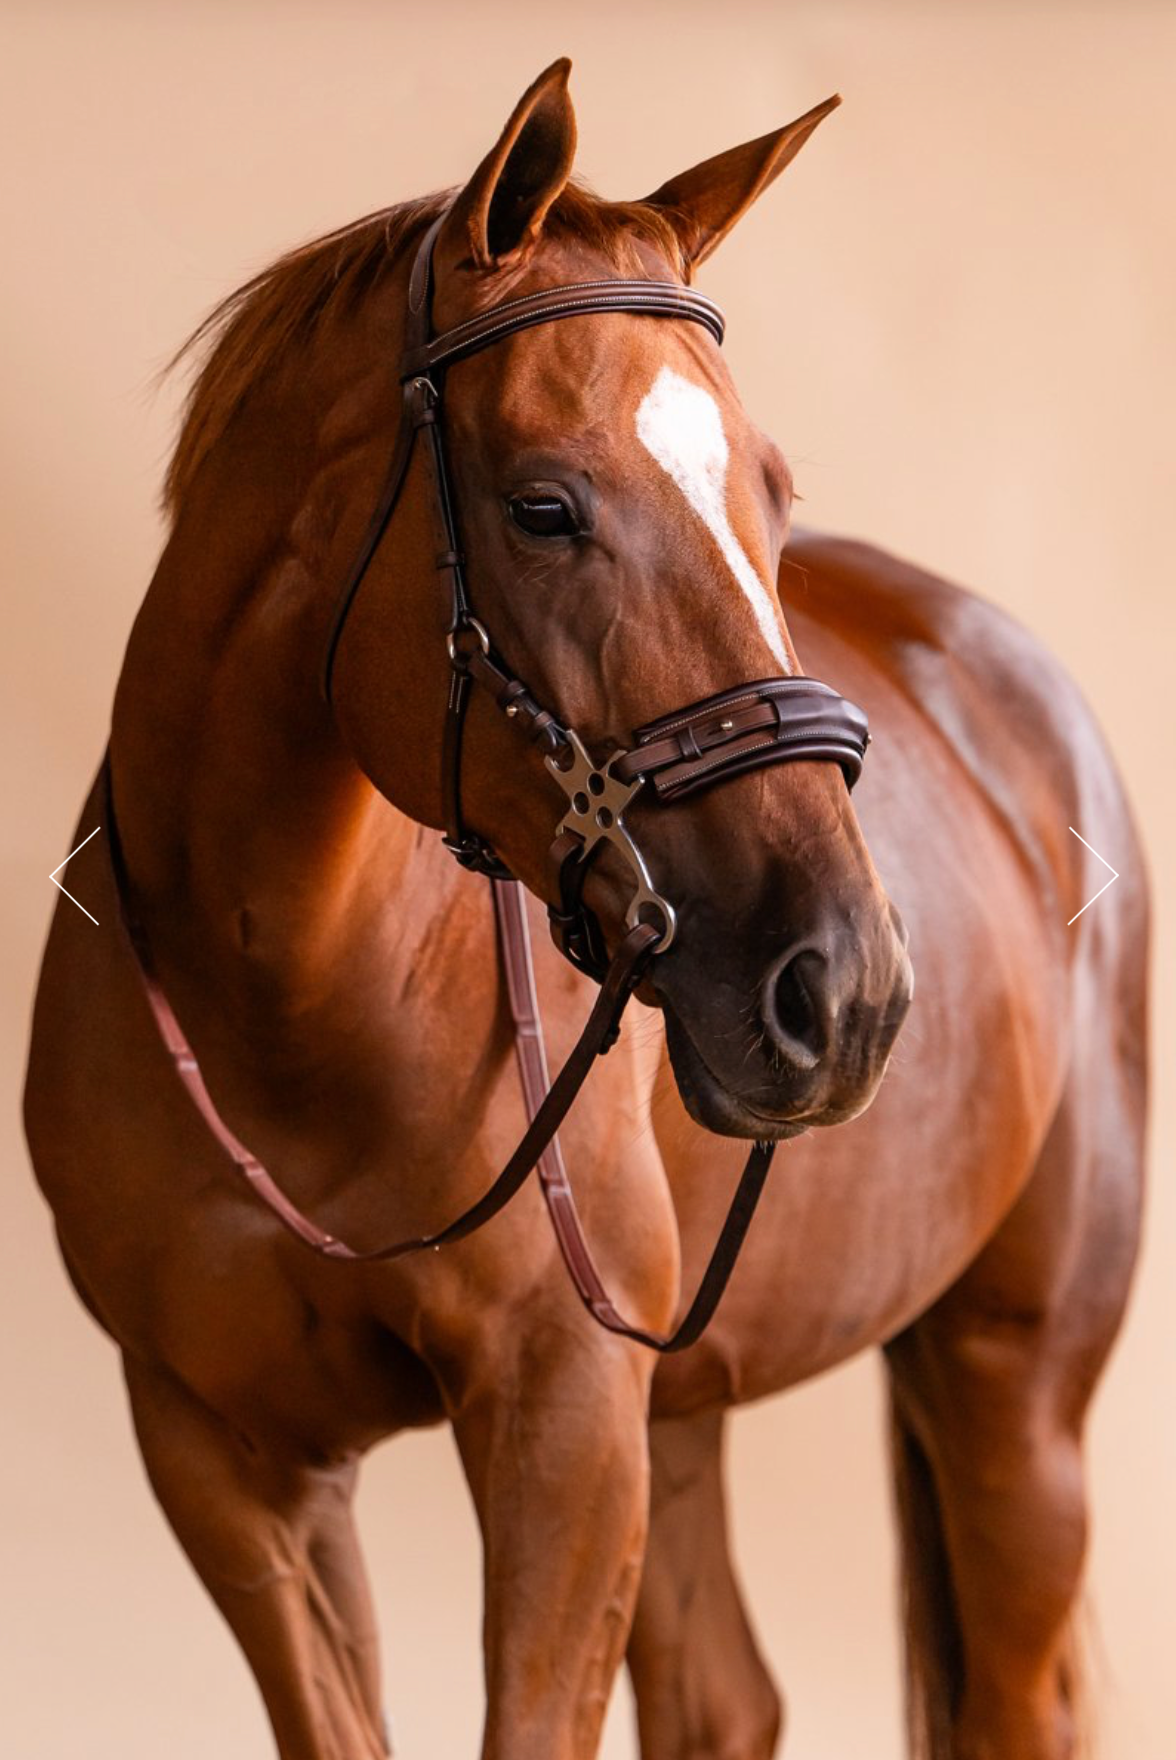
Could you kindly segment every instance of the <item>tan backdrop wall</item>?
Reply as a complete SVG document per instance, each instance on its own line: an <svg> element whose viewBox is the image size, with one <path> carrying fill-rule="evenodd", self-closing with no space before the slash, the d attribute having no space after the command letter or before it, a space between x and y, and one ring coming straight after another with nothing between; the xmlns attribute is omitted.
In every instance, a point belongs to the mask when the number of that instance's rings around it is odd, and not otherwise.
<svg viewBox="0 0 1176 1760"><path fill-rule="evenodd" d="M154 502L179 388L150 393L151 373L214 299L291 242L469 171L534 73L560 52L573 54L583 168L605 193L635 194L698 158L777 125L839 87L848 101L701 279L729 310L729 354L751 409L791 454L809 522L870 536L987 592L1049 640L1088 689L1121 758L1146 829L1158 891L1171 895L1176 845L1171 809L1173 372L1176 9L1166 5L815 0L676 4L388 3L58 4L2 8L5 359L2 401L4 740L4 1066L16 1095L36 960L54 896L48 882L99 752L123 642L161 540ZM2 1254L3 1749L16 1760L183 1760L269 1751L252 1684L150 1501L132 1445L113 1353L68 1293L10 1107L5 1109ZM901 1749L891 1550L876 1367L865 1360L738 1421L732 1458L736 1538L766 1644L791 1698L791 1760L895 1760ZM1137 1300L1093 1421L1095 1653L1105 1752L1116 1760L1170 1760L1176 1727L1174 1486L1172 1110L1161 1093L1147 1252ZM449 1439L440 1432L393 1443L370 1462L361 1510L381 1609L390 1692L403 1754L474 1755L479 1721L478 1566L474 1529ZM1159 940L1159 1072L1172 1062L1170 942ZM608 1726L609 1760L633 1754L623 1693Z"/></svg>

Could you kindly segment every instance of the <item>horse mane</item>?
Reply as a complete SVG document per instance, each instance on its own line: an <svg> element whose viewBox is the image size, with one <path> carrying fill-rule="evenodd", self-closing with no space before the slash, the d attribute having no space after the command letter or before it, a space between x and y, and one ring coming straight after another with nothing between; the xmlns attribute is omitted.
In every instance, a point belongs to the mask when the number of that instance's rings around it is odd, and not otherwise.
<svg viewBox="0 0 1176 1760"><path fill-rule="evenodd" d="M165 477L162 508L173 520L202 463L248 397L293 345L307 340L327 311L338 312L369 293L409 239L419 234L451 199L454 191L443 191L380 210L287 252L220 301L189 336L164 368L164 374L195 359L200 363L186 398L178 437ZM545 220L545 232L578 240L603 254L622 273L644 273L635 243L640 240L659 250L682 281L689 280L689 268L670 214L642 202L608 202L574 179L562 191Z"/></svg>

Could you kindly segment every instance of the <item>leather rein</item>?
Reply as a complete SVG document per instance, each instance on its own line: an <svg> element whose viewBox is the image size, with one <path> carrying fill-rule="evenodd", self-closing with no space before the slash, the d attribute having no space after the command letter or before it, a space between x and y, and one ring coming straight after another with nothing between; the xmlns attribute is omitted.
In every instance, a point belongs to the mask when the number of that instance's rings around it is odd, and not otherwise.
<svg viewBox="0 0 1176 1760"><path fill-rule="evenodd" d="M443 212L420 239L409 280L398 434L384 485L332 614L322 673L322 693L330 705L335 662L350 610L400 499L419 435L425 435L440 539L436 568L448 580L450 684L442 748L445 843L462 866L490 877L528 1129L488 1191L440 1231L369 1249L352 1247L305 1216L223 1120L156 975L146 932L129 907L130 889L117 828L109 752L105 764L109 846L122 922L152 1015L180 1078L213 1137L278 1221L309 1248L328 1258L357 1263L384 1261L457 1242L499 1214L536 1167L555 1236L574 1286L591 1315L607 1329L661 1352L679 1351L696 1340L712 1316L730 1277L770 1167L775 1143L754 1143L696 1296L674 1332L666 1336L626 1321L607 1293L585 1238L556 1134L597 1058L616 1042L624 1009L653 959L672 945L677 926L673 905L659 891L622 815L636 796L666 804L757 766L802 759L836 762L853 788L869 742L866 714L822 682L802 677L767 678L723 691L637 729L632 744L597 761L574 729L544 708L498 654L469 597L441 421L446 370L454 363L532 325L599 312L621 312L694 321L721 344L725 322L715 303L678 282L614 278L556 286L504 301L436 336L432 332L432 259ZM578 1042L553 1083L549 1079L522 888L489 845L463 818L460 759L471 687L477 685L536 746L566 798L550 852L557 903L548 910L553 938L568 960L601 983L599 994ZM590 864L607 844L619 854L634 877L624 936L610 958L601 927L582 899Z"/></svg>

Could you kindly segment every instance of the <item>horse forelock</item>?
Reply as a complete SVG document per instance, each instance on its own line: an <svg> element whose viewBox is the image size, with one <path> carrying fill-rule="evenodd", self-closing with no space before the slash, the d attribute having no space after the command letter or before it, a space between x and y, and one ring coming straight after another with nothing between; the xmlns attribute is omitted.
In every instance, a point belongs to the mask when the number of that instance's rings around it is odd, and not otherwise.
<svg viewBox="0 0 1176 1760"><path fill-rule="evenodd" d="M305 343L328 312L338 313L371 292L382 276L454 196L449 189L380 210L289 251L218 302L164 367L164 375L194 359L200 363L185 401L179 434L165 477L162 507L173 520L202 462L250 394L292 347ZM678 233L666 212L643 203L606 201L575 179L566 186L547 216L544 232L553 239L577 242L611 262L619 273L647 273L638 245L652 246L682 280L690 279Z"/></svg>

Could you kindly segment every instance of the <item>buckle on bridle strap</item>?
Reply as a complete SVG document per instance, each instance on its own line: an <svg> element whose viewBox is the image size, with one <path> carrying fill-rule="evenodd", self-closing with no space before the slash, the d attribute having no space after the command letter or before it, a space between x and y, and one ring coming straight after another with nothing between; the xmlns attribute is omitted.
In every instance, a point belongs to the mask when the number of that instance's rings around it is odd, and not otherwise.
<svg viewBox="0 0 1176 1760"><path fill-rule="evenodd" d="M453 840L446 834L441 835L443 846L453 855L459 866L470 872L479 874L495 880L510 881L516 877L497 855L491 845L474 833L466 832L460 841Z"/></svg>
<svg viewBox="0 0 1176 1760"><path fill-rule="evenodd" d="M476 652L480 651L483 656L490 656L490 638L485 626L475 617L468 614L447 633L446 641L448 656L454 670L463 673L468 672ZM472 646L462 638L473 636L474 642ZM450 566L449 562L438 566Z"/></svg>

